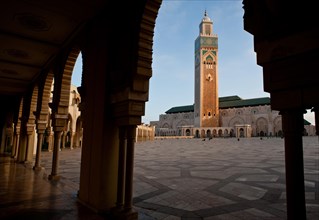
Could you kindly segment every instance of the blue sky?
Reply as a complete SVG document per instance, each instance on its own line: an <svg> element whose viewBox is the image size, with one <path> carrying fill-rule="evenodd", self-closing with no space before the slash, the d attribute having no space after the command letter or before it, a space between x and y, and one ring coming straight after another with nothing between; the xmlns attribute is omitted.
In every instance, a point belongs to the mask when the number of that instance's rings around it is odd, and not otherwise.
<svg viewBox="0 0 319 220"><path fill-rule="evenodd" d="M218 91L220 97L226 96L237 95L244 99L263 97L269 97L269 93L263 92L263 87L262 68L256 64L256 55L253 48L253 36L243 29L243 17L242 0L164 0L160 9L156 21L153 48L153 74L150 80L149 95L149 100L146 104L145 115L141 118L144 123L159 120L159 116L172 107L186 105L190 105L194 103L194 42L199 34L199 25L203 17L206 10L213 23L213 32L218 35L218 44L219 42L218 54L219 60L218 65L218 76L219 86ZM72 79L72 83L76 85L80 85L82 60L78 58L74 71ZM304 117L314 125L313 114L308 114Z"/></svg>

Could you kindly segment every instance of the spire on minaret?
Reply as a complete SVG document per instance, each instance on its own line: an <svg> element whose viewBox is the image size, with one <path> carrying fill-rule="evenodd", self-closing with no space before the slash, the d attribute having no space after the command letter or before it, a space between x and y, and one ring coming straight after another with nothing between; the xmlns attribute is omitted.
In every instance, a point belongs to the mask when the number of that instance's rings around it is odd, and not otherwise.
<svg viewBox="0 0 319 220"><path fill-rule="evenodd" d="M206 9L205 8L204 16L202 20L202 21L207 22L211 22L211 20L208 16Z"/></svg>
<svg viewBox="0 0 319 220"><path fill-rule="evenodd" d="M213 22L212 21L208 16L206 9L205 9L204 13L204 17L202 18L202 22L200 24L200 35L203 35L208 36L212 35L213 31L213 27L212 26Z"/></svg>

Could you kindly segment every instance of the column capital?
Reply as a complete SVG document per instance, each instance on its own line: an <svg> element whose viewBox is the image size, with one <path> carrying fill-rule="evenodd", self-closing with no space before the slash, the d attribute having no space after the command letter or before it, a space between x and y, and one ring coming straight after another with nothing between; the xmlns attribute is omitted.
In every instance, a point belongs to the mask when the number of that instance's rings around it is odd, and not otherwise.
<svg viewBox="0 0 319 220"><path fill-rule="evenodd" d="M35 128L35 124L31 123L27 123L26 126L27 135L32 135L34 131Z"/></svg>
<svg viewBox="0 0 319 220"><path fill-rule="evenodd" d="M37 133L44 133L46 129L47 125L47 121L45 121L37 120L36 123Z"/></svg>
<svg viewBox="0 0 319 220"><path fill-rule="evenodd" d="M123 125L137 125L141 124L141 118L145 113L145 103L144 101L134 100L126 100L121 102L113 103L112 106L112 111L118 125L122 126Z"/></svg>
<svg viewBox="0 0 319 220"><path fill-rule="evenodd" d="M20 135L21 126L16 126L15 129L16 134L19 135Z"/></svg>
<svg viewBox="0 0 319 220"><path fill-rule="evenodd" d="M52 115L52 126L54 131L63 131L68 119L68 115L66 114L59 114L55 113L53 114Z"/></svg>
<svg viewBox="0 0 319 220"><path fill-rule="evenodd" d="M13 128L11 127L7 127L5 130L6 135L10 135L13 134Z"/></svg>

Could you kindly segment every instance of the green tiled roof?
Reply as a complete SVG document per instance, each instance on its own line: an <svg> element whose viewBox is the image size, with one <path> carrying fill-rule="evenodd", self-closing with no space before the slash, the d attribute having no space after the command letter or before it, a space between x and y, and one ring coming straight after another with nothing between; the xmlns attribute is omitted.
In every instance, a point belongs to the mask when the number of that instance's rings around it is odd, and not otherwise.
<svg viewBox="0 0 319 220"><path fill-rule="evenodd" d="M219 97L219 102L231 101L242 100L239 96L228 96L224 97Z"/></svg>
<svg viewBox="0 0 319 220"><path fill-rule="evenodd" d="M221 99L219 103L219 107L220 109L231 108L236 108L248 106L253 106L266 105L270 105L270 98L268 97L265 97L261 98L248 99L242 100L244 99L229 101L221 101Z"/></svg>
<svg viewBox="0 0 319 220"><path fill-rule="evenodd" d="M238 96L229 96L225 97L220 97L219 100L219 108L221 109L232 108L236 108L248 106L268 105L270 105L270 98L268 97L257 98L251 99L245 99L247 100L242 99ZM189 112L193 112L194 110L194 104L192 105L181 106L173 107L164 113L168 114L179 113ZM304 125L310 125L312 124L308 121L304 119Z"/></svg>
<svg viewBox="0 0 319 220"><path fill-rule="evenodd" d="M231 108L236 108L248 106L271 105L270 104L270 98L268 97L249 99L241 99L240 97L236 96L229 96L225 97L220 97L219 100L219 107L220 109ZM164 113L168 114L177 113L189 112L193 112L194 110L194 104L192 105L181 106L173 107Z"/></svg>
<svg viewBox="0 0 319 220"><path fill-rule="evenodd" d="M173 107L164 113L168 114L177 113L189 112L193 112L194 110L194 105L188 105L186 106L181 106Z"/></svg>
<svg viewBox="0 0 319 220"><path fill-rule="evenodd" d="M304 120L304 125L311 125L311 123L305 119Z"/></svg>

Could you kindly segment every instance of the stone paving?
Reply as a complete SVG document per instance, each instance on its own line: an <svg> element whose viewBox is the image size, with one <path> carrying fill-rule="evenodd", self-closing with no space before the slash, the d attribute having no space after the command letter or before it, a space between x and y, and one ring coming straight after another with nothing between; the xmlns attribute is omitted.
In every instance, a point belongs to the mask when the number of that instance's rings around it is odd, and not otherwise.
<svg viewBox="0 0 319 220"><path fill-rule="evenodd" d="M199 139L186 140L182 139L172 140L158 140L150 144L146 142L137 144L136 153L135 184L134 205L150 218L163 219L182 219L186 218L199 219L286 219L285 194L284 156L284 140L277 138L265 139L250 138L252 139L216 139L203 141ZM318 219L319 213L319 154L318 139L314 137L304 138L305 162L305 178L308 219Z"/></svg>
<svg viewBox="0 0 319 220"><path fill-rule="evenodd" d="M139 212L139 219L203 219L207 220L228 219L232 220L269 219L286 219L285 193L284 156L284 140L280 138L251 138L238 140L234 138L218 139L211 140L193 139L173 139L157 140L150 142L140 142L136 144L135 159L134 192L134 206ZM307 207L307 219L314 220L319 220L319 150L318 137L304 137L305 186ZM60 189L71 197L74 203L79 184L80 161L81 149L67 150L60 151L60 173L62 178L56 186ZM42 164L45 168L44 179L51 171L52 152L42 152ZM70 206L66 211L70 212L75 208ZM60 190L56 196L61 196ZM3 210L0 203L0 211ZM66 202L64 198L62 205Z"/></svg>

